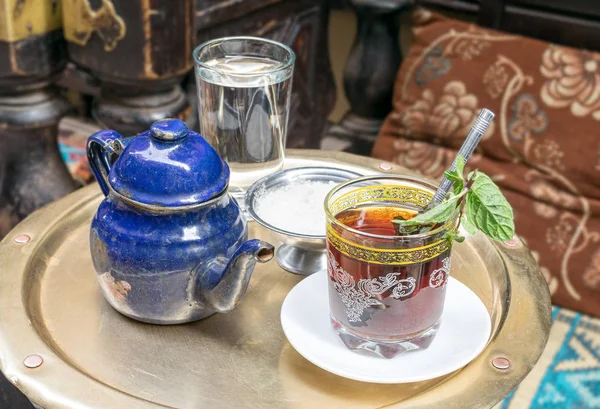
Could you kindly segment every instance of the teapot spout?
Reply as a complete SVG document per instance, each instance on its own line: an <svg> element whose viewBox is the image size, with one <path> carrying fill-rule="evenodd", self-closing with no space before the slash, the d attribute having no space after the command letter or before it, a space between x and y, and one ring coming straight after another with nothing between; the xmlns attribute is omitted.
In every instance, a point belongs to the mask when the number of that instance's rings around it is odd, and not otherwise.
<svg viewBox="0 0 600 409"><path fill-rule="evenodd" d="M243 297L248 287L249 281L255 266L256 262L265 263L272 259L274 254L274 248L270 243L255 239L244 243L239 247L225 267L224 272L220 281L216 286L206 292L203 298L214 310L222 313L231 311L237 306Z"/></svg>

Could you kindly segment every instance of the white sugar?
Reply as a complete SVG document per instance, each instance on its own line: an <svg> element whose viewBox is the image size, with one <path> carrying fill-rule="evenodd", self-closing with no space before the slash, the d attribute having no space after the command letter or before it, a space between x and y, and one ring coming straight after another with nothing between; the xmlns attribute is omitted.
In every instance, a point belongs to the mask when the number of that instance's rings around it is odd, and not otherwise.
<svg viewBox="0 0 600 409"><path fill-rule="evenodd" d="M269 224L282 230L299 234L324 236L326 231L326 221L324 207L325 196L338 184L334 182L302 181L298 180L287 185L259 192L255 200L255 211L260 218Z"/></svg>

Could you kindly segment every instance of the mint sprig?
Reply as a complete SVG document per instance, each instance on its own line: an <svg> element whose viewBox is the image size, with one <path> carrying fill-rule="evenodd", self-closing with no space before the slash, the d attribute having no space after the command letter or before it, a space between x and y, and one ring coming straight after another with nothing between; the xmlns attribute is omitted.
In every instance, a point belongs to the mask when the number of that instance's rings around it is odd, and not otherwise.
<svg viewBox="0 0 600 409"><path fill-rule="evenodd" d="M476 171L470 172L465 180L463 175L465 162L463 156L458 156L456 162L456 171L445 171L445 177L454 182L453 192L448 193L446 200L433 208L408 220L397 218L392 221L396 226L397 233L401 235L418 233L422 233L431 229L434 225L446 222L452 218L455 212L459 212L459 226L461 223L469 234L475 234L477 229L496 241L508 241L514 236L515 231L512 208L495 183L486 174ZM458 234L457 230L446 233L446 239L461 242L465 239Z"/></svg>

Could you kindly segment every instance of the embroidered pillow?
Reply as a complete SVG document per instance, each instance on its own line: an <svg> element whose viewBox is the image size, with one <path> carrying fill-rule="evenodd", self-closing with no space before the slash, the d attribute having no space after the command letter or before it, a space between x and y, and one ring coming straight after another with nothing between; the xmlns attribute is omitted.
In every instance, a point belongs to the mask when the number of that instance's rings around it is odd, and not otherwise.
<svg viewBox="0 0 600 409"><path fill-rule="evenodd" d="M480 109L486 107L497 113L495 120L468 166L478 168L492 176L501 187L514 208L518 233L527 243L540 263L549 283L555 303L600 316L600 54L555 45L523 37L485 29L418 9L414 15L415 34L412 47L399 72L394 91L393 111L385 121L373 151L373 156L395 162L434 178L439 178L450 164Z"/></svg>

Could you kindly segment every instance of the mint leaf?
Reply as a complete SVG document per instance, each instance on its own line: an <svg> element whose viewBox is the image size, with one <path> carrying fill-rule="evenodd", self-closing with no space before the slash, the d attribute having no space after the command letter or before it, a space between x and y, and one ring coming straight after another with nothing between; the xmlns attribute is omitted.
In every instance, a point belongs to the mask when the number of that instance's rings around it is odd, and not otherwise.
<svg viewBox="0 0 600 409"><path fill-rule="evenodd" d="M406 236L420 233L422 229L422 226L416 225L401 225L396 222L395 226L396 234L400 236ZM391 221L394 223L394 220Z"/></svg>
<svg viewBox="0 0 600 409"><path fill-rule="evenodd" d="M465 239L465 237L459 235L459 233L457 231L453 230L454 231L449 231L445 233L444 237L448 242L449 244L454 240L458 242L458 243L462 243Z"/></svg>
<svg viewBox="0 0 600 409"><path fill-rule="evenodd" d="M408 220L400 219L395 219L391 221L404 226L411 225L433 224L446 222L451 219L456 207L458 200L466 193L462 193L461 195L450 194L450 197L444 202L434 207L430 210L424 213L422 213L413 218Z"/></svg>
<svg viewBox="0 0 600 409"><path fill-rule="evenodd" d="M464 170L465 164L465 160L463 156L462 155L458 155L456 158L455 169L456 167L456 171L460 176L462 180L463 177Z"/></svg>
<svg viewBox="0 0 600 409"><path fill-rule="evenodd" d="M455 165L456 170L452 174L450 179L446 173L447 171L444 173L446 177L454 182L453 186L453 190L456 195L460 194L464 188L464 183L465 183L463 174L464 172L465 161L462 155L458 155L456 158Z"/></svg>
<svg viewBox="0 0 600 409"><path fill-rule="evenodd" d="M464 160L463 156L457 156L455 166L457 171L446 171L444 174L447 179L453 182L453 192L448 193L444 202L433 207L427 206L424 212L409 220L399 218L391 221L395 224L398 235L409 235L417 232L430 231L436 224L448 222L457 211L462 212L461 223L469 234L476 234L477 230L481 231L489 237L495 240L502 241L510 240L514 235L515 231L512 208L501 192L497 185L486 175L477 171L470 172L466 180L462 174L464 170ZM444 238L450 242L454 241L461 242L465 240L457 231L446 232Z"/></svg>
<svg viewBox="0 0 600 409"><path fill-rule="evenodd" d="M486 175L482 173L475 173L473 184L470 189L466 199L466 211L468 220L477 228L490 237L498 241L506 241L512 238L515 230L514 225L512 208L499 189L491 179Z"/></svg>
<svg viewBox="0 0 600 409"><path fill-rule="evenodd" d="M456 182L458 181L462 181L462 176L455 171L446 170L444 173L444 175L448 180Z"/></svg>
<svg viewBox="0 0 600 409"><path fill-rule="evenodd" d="M461 218L461 224L469 234L474 235L476 234L477 230L475 226L469 221L468 217L467 212L464 212Z"/></svg>
<svg viewBox="0 0 600 409"><path fill-rule="evenodd" d="M464 187L464 182L461 180L457 181L455 181L453 186L454 194L457 195L458 195L463 191Z"/></svg>

